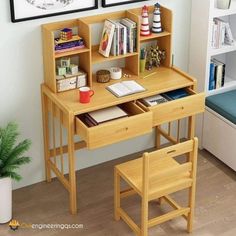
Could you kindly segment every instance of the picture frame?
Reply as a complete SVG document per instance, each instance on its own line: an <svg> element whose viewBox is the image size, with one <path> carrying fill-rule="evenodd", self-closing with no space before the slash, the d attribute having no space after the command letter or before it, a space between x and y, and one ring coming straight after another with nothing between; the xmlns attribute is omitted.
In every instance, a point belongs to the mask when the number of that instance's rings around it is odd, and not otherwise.
<svg viewBox="0 0 236 236"><path fill-rule="evenodd" d="M134 3L147 1L149 0L102 0L102 7L106 8L107 7L111 7L121 5Z"/></svg>
<svg viewBox="0 0 236 236"><path fill-rule="evenodd" d="M55 16L59 15L75 13L83 11L93 10L98 8L98 0L42 0L10 0L11 21L14 23L24 21L32 20L42 18Z"/></svg>

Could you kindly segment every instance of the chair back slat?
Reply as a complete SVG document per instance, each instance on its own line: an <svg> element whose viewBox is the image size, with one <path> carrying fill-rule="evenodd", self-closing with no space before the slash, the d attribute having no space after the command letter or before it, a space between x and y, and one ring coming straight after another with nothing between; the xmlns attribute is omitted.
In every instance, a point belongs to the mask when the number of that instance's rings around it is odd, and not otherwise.
<svg viewBox="0 0 236 236"><path fill-rule="evenodd" d="M193 178L196 176L196 169L197 155L198 141L196 137L194 139L187 141L168 147L149 153L144 153L143 158L143 192L148 192L149 187L150 183L163 181L176 178L181 175L186 177ZM190 159L186 163L178 165L171 167L167 170L162 171L160 165L156 172L149 171L158 166L158 162L162 159L165 161L171 160L175 157L179 156L184 154L189 154ZM150 176L150 172L152 173Z"/></svg>
<svg viewBox="0 0 236 236"><path fill-rule="evenodd" d="M151 162L154 158L156 159L168 157L174 157L182 155L186 153L191 153L189 152L193 151L193 140L191 140L181 143L168 147L152 152L147 155L149 155L149 159Z"/></svg>

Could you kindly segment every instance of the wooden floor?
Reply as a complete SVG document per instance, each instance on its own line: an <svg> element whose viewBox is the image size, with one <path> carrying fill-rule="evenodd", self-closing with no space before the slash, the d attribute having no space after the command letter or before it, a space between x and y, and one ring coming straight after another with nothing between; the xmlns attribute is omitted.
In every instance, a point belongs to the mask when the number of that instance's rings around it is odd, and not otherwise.
<svg viewBox="0 0 236 236"><path fill-rule="evenodd" d="M63 235L71 236L75 235L92 236L130 236L134 234L123 221L115 222L113 219L113 166L124 161L137 157L137 155L122 158L77 172L79 214L75 216L70 215L68 211L68 196L66 191L56 179L50 185L44 182L27 187L14 191L13 198L14 219L26 223L41 223L50 224L55 223L62 224L83 224L85 228L76 230L46 230L20 229L16 232L10 231L7 225L0 225L0 236L6 236L14 234L18 236L30 236L34 235L39 236ZM199 153L197 187L196 212L193 236L236 236L236 174L230 169L207 152L202 151ZM186 224L185 219L180 218L160 225L149 230L149 236L181 236L188 235L186 232ZM134 196L124 200L123 206L130 214L135 221L139 222L140 208L140 200L138 196ZM150 202L150 216L156 215L168 210L167 205L163 205L161 210L156 202ZM180 202L186 201L185 192L174 194L174 198Z"/></svg>

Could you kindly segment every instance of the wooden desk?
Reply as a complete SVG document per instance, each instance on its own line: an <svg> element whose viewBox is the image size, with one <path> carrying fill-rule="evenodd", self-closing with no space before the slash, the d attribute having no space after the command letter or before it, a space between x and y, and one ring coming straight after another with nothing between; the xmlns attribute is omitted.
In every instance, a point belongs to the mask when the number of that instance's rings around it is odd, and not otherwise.
<svg viewBox="0 0 236 236"><path fill-rule="evenodd" d="M186 74L175 68L166 67L156 68L156 74L145 79L141 77L133 77L128 79L135 79L141 85L146 88L145 92L132 95L121 98L117 98L106 89L107 84L99 84L94 81L92 89L96 92L90 104L82 104L78 102L79 99L77 90L70 91L62 93L54 93L43 83L41 87L43 115L44 144L45 152L46 180L51 183L51 171L53 171L63 185L68 190L70 197L70 210L73 215L77 212L76 183L75 154L75 150L86 148L93 149L135 137L152 131L153 126L157 130L156 140L156 147L160 148L160 137L163 136L173 143L179 143L179 135L175 138L171 136L170 127L170 122L168 133L161 129L161 124L188 117L188 138L194 138L195 120L194 115L204 111L204 94L196 94L196 81ZM96 127L89 128L77 117L80 114L119 104L122 104L131 112L132 116L122 119L105 123ZM190 92L191 96L161 104L157 106L149 108L138 102L138 99L173 90L185 87ZM68 153L69 169L69 178L65 178L64 163L65 153ZM63 146L62 137L62 127L67 128L67 145ZM76 134L80 135L84 141L75 143L73 138ZM59 120L59 128L58 133L56 127L56 120ZM51 129L52 134L49 133L49 127L51 121ZM55 140L59 137L59 142ZM59 143L59 147L55 144Z"/></svg>

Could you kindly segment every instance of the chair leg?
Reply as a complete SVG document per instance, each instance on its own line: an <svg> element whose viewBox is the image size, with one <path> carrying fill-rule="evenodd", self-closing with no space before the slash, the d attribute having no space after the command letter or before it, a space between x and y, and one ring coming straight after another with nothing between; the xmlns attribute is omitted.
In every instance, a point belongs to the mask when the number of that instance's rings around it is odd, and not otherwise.
<svg viewBox="0 0 236 236"><path fill-rule="evenodd" d="M120 208L120 177L119 173L118 173L116 168L115 167L114 174L114 217L116 221L120 220L120 216L118 212L118 208Z"/></svg>
<svg viewBox="0 0 236 236"><path fill-rule="evenodd" d="M190 234L193 230L193 220L194 216L195 200L195 185L193 185L193 186L189 188L189 203L190 211L188 215L187 228L187 230Z"/></svg>
<svg viewBox="0 0 236 236"><path fill-rule="evenodd" d="M142 198L142 206L141 211L142 209L141 216L141 236L148 236L148 201L146 199Z"/></svg>

